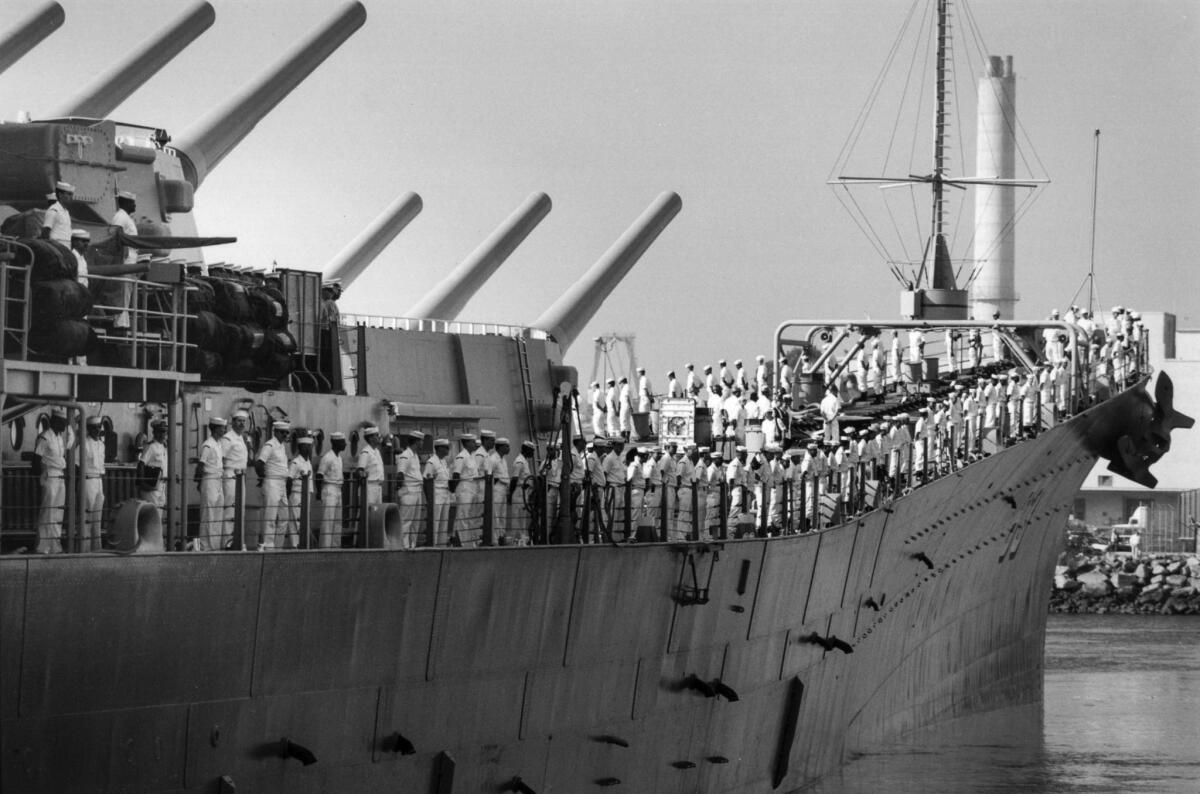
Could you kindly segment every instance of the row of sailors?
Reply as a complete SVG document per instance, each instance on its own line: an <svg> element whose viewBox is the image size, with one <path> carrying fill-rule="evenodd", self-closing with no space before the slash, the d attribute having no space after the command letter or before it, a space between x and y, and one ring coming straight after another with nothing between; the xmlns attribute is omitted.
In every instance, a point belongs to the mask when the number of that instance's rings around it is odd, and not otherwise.
<svg viewBox="0 0 1200 794"><path fill-rule="evenodd" d="M426 435L416 430L401 436L391 481L396 485L402 535L406 546L413 547L424 533L425 481L432 482L435 544L449 543L452 530L459 545L476 545L480 539L485 476L492 476L493 528L499 538L508 535L508 542L525 543L524 522L510 524L508 513L515 494L524 492L531 474L533 444L527 441L509 466L510 441L484 429L478 438L471 433L460 436L460 453L451 459L448 439L436 439L431 456L420 453ZM263 503L259 550L299 547L300 516L304 490L302 480L310 480L312 497L320 504L312 513L322 549L342 545L342 494L347 475L343 454L347 442L344 432L330 433L330 447L313 466L313 437L305 435L295 439L296 455L289 456L287 446L293 427L287 422L274 422L271 439L264 443L254 461ZM199 550L224 548L232 538L233 489L236 476L245 471L244 411L234 415L234 432L226 432L226 420L216 416L209 421L210 433L202 448L195 479L201 491L201 531L193 548ZM367 426L361 432L364 442L349 473L364 488L366 510L383 503L386 476L379 427ZM453 531L450 525L451 505L455 506Z"/></svg>
<svg viewBox="0 0 1200 794"><path fill-rule="evenodd" d="M863 345L853 357L828 355L824 361L826 383L836 382L835 373L841 365L842 377L854 373L859 390L879 395L885 383L902 380L902 363L921 364L925 359L927 332L919 327L907 331L907 352L902 345L898 330L893 329L888 352L884 353L878 336ZM702 379L693 363L687 363L682 380L673 369L667 372L666 397L710 400L718 389L727 397L736 388L743 394L768 394L772 379L764 355L757 355L753 377L738 358L730 369L725 359L719 360L715 374L713 365L704 365ZM1139 313L1116 305L1103 327L1091 320L1091 312L1074 306L1060 320L1076 326L1090 343L1081 359L1109 361L1118 373L1147 335ZM602 391L598 381L590 384L594 434L627 435L626 409L633 404L627 378L607 380L607 389ZM953 328L944 329L944 342L949 372L979 368L985 361L984 331L976 327L963 333ZM1043 361L1053 364L1066 360L1067 344L1059 328L1046 328L1043 332ZM639 368L638 411L648 411L656 396L643 368ZM786 355L778 360L780 395L790 394L794 370ZM1006 360L1005 343L998 327L990 333L990 360L996 362ZM796 362L801 369L807 369L812 361L803 353ZM1052 310L1047 320L1060 322L1059 310Z"/></svg>

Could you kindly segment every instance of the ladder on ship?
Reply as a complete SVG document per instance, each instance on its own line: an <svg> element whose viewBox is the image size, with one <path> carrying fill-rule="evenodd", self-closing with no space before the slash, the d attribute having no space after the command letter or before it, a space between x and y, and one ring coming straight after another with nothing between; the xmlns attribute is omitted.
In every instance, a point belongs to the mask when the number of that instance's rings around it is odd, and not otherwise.
<svg viewBox="0 0 1200 794"><path fill-rule="evenodd" d="M535 444L535 456L534 465L536 469L537 441L536 422L533 403L533 395L527 347L527 340L522 336L515 337L517 350L518 364L522 390L522 399L526 421L526 430L528 434L528 439ZM519 442L516 443L519 449Z"/></svg>

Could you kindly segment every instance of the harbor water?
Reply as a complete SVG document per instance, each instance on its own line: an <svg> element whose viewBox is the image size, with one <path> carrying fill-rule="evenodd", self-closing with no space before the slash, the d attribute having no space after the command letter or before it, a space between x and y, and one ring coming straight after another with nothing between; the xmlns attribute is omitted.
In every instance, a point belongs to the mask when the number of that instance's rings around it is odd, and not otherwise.
<svg viewBox="0 0 1200 794"><path fill-rule="evenodd" d="M1085 615L1050 615L1047 633L1044 701L1042 705L1016 708L956 722L952 729L854 759L835 775L804 791L822 794L918 794L963 794L967 792L1059 792L1097 794L1144 792L1194 794L1200 791L1200 618L1179 616Z"/></svg>

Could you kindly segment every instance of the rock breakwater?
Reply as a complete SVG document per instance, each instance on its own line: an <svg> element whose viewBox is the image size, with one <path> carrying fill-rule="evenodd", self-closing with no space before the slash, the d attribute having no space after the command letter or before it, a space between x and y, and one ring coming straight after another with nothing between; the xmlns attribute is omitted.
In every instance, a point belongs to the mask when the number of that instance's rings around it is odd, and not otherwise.
<svg viewBox="0 0 1200 794"><path fill-rule="evenodd" d="M1056 567L1050 607L1052 613L1179 614L1200 615L1200 557L1183 555L1132 558L1128 555L1092 555L1064 553Z"/></svg>

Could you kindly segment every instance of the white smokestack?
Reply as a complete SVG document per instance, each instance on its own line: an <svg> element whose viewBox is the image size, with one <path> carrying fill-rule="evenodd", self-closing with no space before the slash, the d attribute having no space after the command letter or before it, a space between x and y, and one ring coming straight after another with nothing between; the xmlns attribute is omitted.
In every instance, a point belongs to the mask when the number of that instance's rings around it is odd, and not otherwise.
<svg viewBox="0 0 1200 794"><path fill-rule="evenodd" d="M974 251L977 273L970 287L971 315L978 320L990 319L997 310L1002 320L1012 319L1017 298L1015 290L1013 225L1015 210L1015 187L980 185L975 193L975 228ZM976 174L981 177L1015 179L1015 78L1011 57L990 56L988 75L980 79L978 94Z"/></svg>

